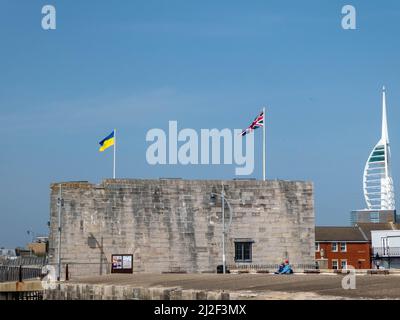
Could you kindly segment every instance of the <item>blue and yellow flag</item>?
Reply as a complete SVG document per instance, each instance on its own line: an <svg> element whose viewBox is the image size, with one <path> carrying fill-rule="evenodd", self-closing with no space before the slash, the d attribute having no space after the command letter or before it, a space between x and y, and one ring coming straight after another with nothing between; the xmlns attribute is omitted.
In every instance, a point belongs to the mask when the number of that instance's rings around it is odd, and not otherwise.
<svg viewBox="0 0 400 320"><path fill-rule="evenodd" d="M102 152L108 148L114 145L115 142L114 131L112 133L102 140L99 143L101 147L100 147L99 151Z"/></svg>

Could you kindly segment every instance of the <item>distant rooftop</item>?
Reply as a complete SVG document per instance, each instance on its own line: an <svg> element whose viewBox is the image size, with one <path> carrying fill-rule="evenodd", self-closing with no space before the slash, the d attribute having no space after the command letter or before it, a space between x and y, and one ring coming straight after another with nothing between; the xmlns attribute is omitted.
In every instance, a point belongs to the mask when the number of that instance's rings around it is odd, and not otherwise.
<svg viewBox="0 0 400 320"><path fill-rule="evenodd" d="M345 241L364 242L368 242L368 238L364 236L358 227L349 227L329 226L317 227L315 229L315 240L320 242L325 241Z"/></svg>
<svg viewBox="0 0 400 320"><path fill-rule="evenodd" d="M376 230L400 230L400 224L390 223L359 223L354 226L350 227L340 226L316 226L315 231L315 240L319 242L327 241L328 242L334 241L361 242L371 242L371 231Z"/></svg>

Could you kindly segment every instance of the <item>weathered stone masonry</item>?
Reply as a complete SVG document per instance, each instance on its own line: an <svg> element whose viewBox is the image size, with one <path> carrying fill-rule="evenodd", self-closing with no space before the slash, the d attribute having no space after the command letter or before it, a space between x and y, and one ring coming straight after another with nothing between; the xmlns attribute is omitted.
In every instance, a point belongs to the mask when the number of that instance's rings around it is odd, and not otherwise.
<svg viewBox="0 0 400 320"><path fill-rule="evenodd" d="M171 179L149 180L141 180L109 179L97 185L86 182L71 182L61 183L64 206L62 210L62 227L61 254L63 266L68 263L72 277L109 273L111 254L134 254L134 271L151 272L200 272L215 271L222 260L222 213L220 196L212 200L210 192L221 193L222 185L234 211L232 224L226 239L227 264L234 264L234 240L247 239L253 240L251 264L276 264L287 256L294 265L314 263L314 218L313 187L311 182L236 180L231 181L213 180L175 180ZM59 195L60 183L51 184L50 264L57 264L58 236L58 214L57 199ZM229 211L226 205L225 212L228 221Z"/></svg>

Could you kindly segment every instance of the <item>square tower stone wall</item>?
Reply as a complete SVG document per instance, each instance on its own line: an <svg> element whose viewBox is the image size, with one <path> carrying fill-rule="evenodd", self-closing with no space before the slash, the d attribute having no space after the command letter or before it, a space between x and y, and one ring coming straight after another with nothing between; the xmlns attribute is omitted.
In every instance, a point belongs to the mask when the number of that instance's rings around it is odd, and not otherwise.
<svg viewBox="0 0 400 320"><path fill-rule="evenodd" d="M82 182L55 183L51 185L50 236L49 242L50 263L56 266L58 254L58 210L57 201L60 191L64 204L61 211L61 247L62 277L67 263L71 277L88 276L110 273L111 254L133 254L133 268L135 272L215 272L218 265L222 264L222 207L220 194L223 187L233 212L231 224L226 237L226 257L228 265L238 264L267 265L280 263L284 258L289 258L293 266L314 265L314 216L313 185L309 182L288 181L224 180L191 180L169 179L152 180L126 179L108 179L98 185ZM235 262L235 241L252 241L252 254L251 261L244 263ZM226 203L224 212L227 226L229 223L229 208Z"/></svg>

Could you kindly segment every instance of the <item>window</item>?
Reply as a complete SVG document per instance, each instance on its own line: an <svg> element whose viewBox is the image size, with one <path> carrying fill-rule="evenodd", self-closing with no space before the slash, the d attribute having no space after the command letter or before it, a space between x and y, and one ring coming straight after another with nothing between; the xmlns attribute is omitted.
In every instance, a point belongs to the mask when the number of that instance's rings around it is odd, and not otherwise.
<svg viewBox="0 0 400 320"><path fill-rule="evenodd" d="M343 243L340 243L340 251L342 252L346 252L347 250L347 246L345 242L341 242Z"/></svg>
<svg viewBox="0 0 400 320"><path fill-rule="evenodd" d="M315 243L315 251L318 252L320 251L320 243Z"/></svg>
<svg viewBox="0 0 400 320"><path fill-rule="evenodd" d="M251 262L252 260L252 244L253 242L248 241L246 242L235 242L235 262Z"/></svg>
<svg viewBox="0 0 400 320"><path fill-rule="evenodd" d="M341 269L347 269L347 260L341 260Z"/></svg>
<svg viewBox="0 0 400 320"><path fill-rule="evenodd" d="M333 242L332 245L332 252L337 252L338 250L338 246L337 242Z"/></svg>
<svg viewBox="0 0 400 320"><path fill-rule="evenodd" d="M338 268L338 260L332 260L332 269L337 270Z"/></svg>
<svg viewBox="0 0 400 320"><path fill-rule="evenodd" d="M380 222L379 213L380 212L370 212L370 222L374 223L378 223Z"/></svg>

